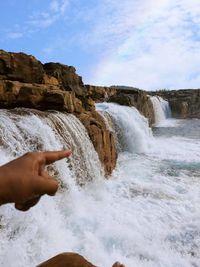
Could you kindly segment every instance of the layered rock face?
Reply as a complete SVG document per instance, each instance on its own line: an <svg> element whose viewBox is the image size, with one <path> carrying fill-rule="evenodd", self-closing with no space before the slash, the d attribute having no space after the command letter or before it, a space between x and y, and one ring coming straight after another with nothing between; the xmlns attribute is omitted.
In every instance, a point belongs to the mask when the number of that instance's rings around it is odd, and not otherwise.
<svg viewBox="0 0 200 267"><path fill-rule="evenodd" d="M163 91L155 92L155 94L159 95L168 100L172 111L172 116L176 118L184 119L189 118L200 118L200 89L184 89L186 90L181 90Z"/></svg>
<svg viewBox="0 0 200 267"><path fill-rule="evenodd" d="M56 78L59 84L60 88L67 91L72 91L77 94L75 95L82 96L86 95L86 91L84 89L83 91L84 85L81 77L76 74L76 70L74 67L65 65L58 63L47 63L43 65L45 71L48 76Z"/></svg>
<svg viewBox="0 0 200 267"><path fill-rule="evenodd" d="M106 172L107 174L111 174L112 170L115 168L116 164L117 156L115 143L113 134L107 129L105 122L102 117L98 112L94 111L93 111L89 113L81 113L78 117L82 122L87 130L97 152L99 156L100 160L106 168Z"/></svg>
<svg viewBox="0 0 200 267"><path fill-rule="evenodd" d="M112 88L116 90L115 93L115 94L109 96L108 101L117 103L121 105L132 106L136 107L149 121L149 124L152 125L155 121L153 107L150 97L146 92L138 89L137 88L125 89L119 86L115 87Z"/></svg>
<svg viewBox="0 0 200 267"><path fill-rule="evenodd" d="M102 118L95 110L95 102L92 98L92 93L83 83L81 77L77 75L74 67L69 66L57 63L48 63L44 65L33 57L22 53L10 53L0 50L0 108L10 108L21 107L34 108L40 110L45 110L52 109L72 113L78 117L84 124L92 141L102 163L104 167L106 175L110 175L116 164L117 154L112 133L108 130Z"/></svg>
<svg viewBox="0 0 200 267"><path fill-rule="evenodd" d="M96 102L99 102L108 101L109 98L115 95L116 95L117 91L118 90L112 87L106 87L98 86L86 85L87 90L87 94Z"/></svg>
<svg viewBox="0 0 200 267"><path fill-rule="evenodd" d="M31 56L27 56L26 54L22 53L8 53L2 50L0 50L0 79L5 79L14 81L18 81L28 83L42 83L43 79L44 72L43 68L42 63L38 61L35 57Z"/></svg>

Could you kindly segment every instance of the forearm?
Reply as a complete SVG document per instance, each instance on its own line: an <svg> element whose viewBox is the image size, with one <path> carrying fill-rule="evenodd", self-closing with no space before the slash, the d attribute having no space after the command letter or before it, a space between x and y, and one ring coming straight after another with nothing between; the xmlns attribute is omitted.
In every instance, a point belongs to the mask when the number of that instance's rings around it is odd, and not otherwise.
<svg viewBox="0 0 200 267"><path fill-rule="evenodd" d="M0 205L1 205L11 202L9 199L9 194L10 196L9 191L10 187L8 181L6 172L6 168L7 167L4 166L0 167Z"/></svg>

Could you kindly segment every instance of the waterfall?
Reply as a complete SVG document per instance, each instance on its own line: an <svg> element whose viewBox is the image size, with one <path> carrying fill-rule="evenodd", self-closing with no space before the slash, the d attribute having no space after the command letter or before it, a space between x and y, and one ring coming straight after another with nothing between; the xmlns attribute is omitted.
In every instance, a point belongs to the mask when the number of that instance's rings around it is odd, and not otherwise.
<svg viewBox="0 0 200 267"><path fill-rule="evenodd" d="M98 111L103 113L104 118L116 134L116 137L119 148L119 150L123 151L127 151L132 153L142 153L147 152L152 140L152 134L150 129L148 125L148 120L143 116L139 112L136 108L132 107L122 106L117 104L111 103L101 103L96 105ZM105 114L110 114L108 119L108 115Z"/></svg>
<svg viewBox="0 0 200 267"><path fill-rule="evenodd" d="M171 118L171 110L168 101L164 100L162 97L158 96L153 96L149 99L151 99L153 105L155 117L155 125L157 126L164 122L166 119Z"/></svg>
<svg viewBox="0 0 200 267"><path fill-rule="evenodd" d="M58 112L44 112L26 109L0 110L0 165L28 151L43 150L54 150L72 147L73 153L69 160L64 159L57 162L48 170L62 184L54 197L44 195L37 205L26 212L17 211L12 204L2 205L0 209L0 267L20 267L35 266L60 253L73 251L82 255L96 266L112 266L113 262L118 260L128 267L162 266L173 267L200 266L199 256L200 242L199 227L200 223L199 210L200 195L199 188L199 169L200 147L199 134L200 124L199 120L185 121L179 126L172 128L169 136L161 134L153 139L146 119L134 108L121 106L110 103L97 104L97 109L102 115L108 128L114 133L120 149L117 166L110 179L101 179L101 167L96 153L85 129L78 119L72 115Z"/></svg>
<svg viewBox="0 0 200 267"><path fill-rule="evenodd" d="M48 170L50 174L60 181L60 188L55 197L43 196L39 203L27 213L23 213L14 209L13 205L4 205L0 207L0 233L1 237L0 248L0 266L21 267L30 266L35 266L46 259L64 251L70 251L74 250L70 238L73 239L70 232L74 225L68 226L70 230L67 230L67 221L65 217L78 209L77 204L80 198L80 192L85 190L78 185L85 184L86 187L93 183L85 183L88 181L100 182L102 175L101 165L97 154L82 123L74 115L57 112L44 112L22 108L11 110L0 110L0 165L1 165L29 151L72 149L72 156L68 159L64 159L49 166Z"/></svg>
<svg viewBox="0 0 200 267"><path fill-rule="evenodd" d="M36 151L68 149L72 149L72 156L69 160L68 164L72 175L76 178L76 182L80 185L92 180L101 178L101 166L96 152L90 140L85 128L79 120L74 115L57 112L43 112L34 110L20 109L16 109L12 111L4 110L0 110L0 146L5 156L0 159L0 163L2 164L17 156L19 156L29 151Z"/></svg>

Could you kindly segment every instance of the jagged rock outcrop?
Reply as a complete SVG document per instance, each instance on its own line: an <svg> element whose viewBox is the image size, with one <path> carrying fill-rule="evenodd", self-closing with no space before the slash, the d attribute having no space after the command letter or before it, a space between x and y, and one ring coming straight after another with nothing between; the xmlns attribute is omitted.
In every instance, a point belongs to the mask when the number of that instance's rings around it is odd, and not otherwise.
<svg viewBox="0 0 200 267"><path fill-rule="evenodd" d="M116 89L116 93L110 96L108 100L109 102L113 102L117 103L121 105L132 106L136 107L146 118L148 118L150 125L152 125L155 121L153 107L152 103L149 96L146 92L135 88L129 89L120 89L119 85Z"/></svg>
<svg viewBox="0 0 200 267"><path fill-rule="evenodd" d="M96 111L92 111L92 112L81 113L78 117L82 122L86 128L99 156L101 161L105 167L105 171L106 175L110 175L115 167L116 165L117 156L115 143L113 134L107 128L104 120L101 115L97 112Z"/></svg>
<svg viewBox="0 0 200 267"><path fill-rule="evenodd" d="M42 83L44 74L44 71L42 63L32 56L24 54L25 53L8 53L2 50L0 50L0 79L4 79L8 80L17 81L28 83Z"/></svg>
<svg viewBox="0 0 200 267"><path fill-rule="evenodd" d="M93 98L93 94L83 83L81 77L77 75L74 67L65 65L58 63L49 63L43 64L34 57L21 53L10 53L0 50L0 108L12 108L19 107L34 108L40 110L47 110L52 109L72 113L78 117L86 127L87 130L102 163L104 167L106 176L107 175L111 174L116 164L117 154L112 133L106 129L106 125L100 115L95 110L95 102Z"/></svg>
<svg viewBox="0 0 200 267"><path fill-rule="evenodd" d="M52 82L54 77L54 83L57 81L60 88L65 91L69 91L74 92L75 95L80 99L85 110L90 111L95 110L95 102L93 96L88 88L88 87L83 84L82 77L77 75L76 73L76 69L72 66L68 66L63 64L58 63L54 63L50 62L52 63L47 63L43 65L46 74L44 76L43 80L46 84L47 82L49 85L51 80Z"/></svg>
<svg viewBox="0 0 200 267"><path fill-rule="evenodd" d="M110 97L115 95L117 92L117 90L115 88L109 87L96 86L90 85L85 85L87 90L87 95L96 102L100 102L107 101Z"/></svg>
<svg viewBox="0 0 200 267"><path fill-rule="evenodd" d="M186 119L187 118L200 118L200 89L186 89L184 90L173 90L169 91L165 90L162 91L152 92L152 94L160 95L160 96L169 101L169 104L171 108L172 112L172 116L176 118Z"/></svg>
<svg viewBox="0 0 200 267"><path fill-rule="evenodd" d="M0 108L11 108L20 107L33 108L41 110L53 109L57 110L70 112L81 113L83 109L81 101L76 97L74 92L70 92L59 90L59 87L53 86L38 84L23 83L16 81L0 80Z"/></svg>
<svg viewBox="0 0 200 267"><path fill-rule="evenodd" d="M56 78L59 83L61 89L68 91L73 91L78 96L82 96L86 95L86 90L83 90L84 86L83 82L81 77L76 74L76 70L73 66L69 66L62 64L58 63L54 63L50 62L52 63L47 63L43 65L43 66L46 73L48 76Z"/></svg>

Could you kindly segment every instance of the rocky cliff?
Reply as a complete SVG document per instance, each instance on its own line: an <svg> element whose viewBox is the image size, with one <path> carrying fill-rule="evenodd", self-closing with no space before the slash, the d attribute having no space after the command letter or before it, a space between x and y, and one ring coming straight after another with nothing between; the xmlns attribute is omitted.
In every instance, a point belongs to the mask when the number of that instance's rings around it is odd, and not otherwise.
<svg viewBox="0 0 200 267"><path fill-rule="evenodd" d="M117 103L121 105L132 106L136 107L149 121L149 124L152 125L155 121L153 106L149 95L145 91L135 88L130 88L122 86L114 86L110 88L114 89L112 90L117 90L113 94L109 96L107 101Z"/></svg>
<svg viewBox="0 0 200 267"><path fill-rule="evenodd" d="M159 95L169 101L170 106L172 111L172 116L176 118L182 118L180 119L191 118L200 118L200 89L186 89L182 90L173 90L169 91L165 90L151 93L154 94Z"/></svg>
<svg viewBox="0 0 200 267"><path fill-rule="evenodd" d="M40 110L47 110L52 109L72 113L78 117L85 126L104 167L106 175L110 175L116 164L117 154L115 146L113 134L107 129L104 121L100 115L95 110L95 102L92 98L93 94L83 83L81 77L77 75L74 67L56 63L51 63L43 64L34 57L21 53L10 53L0 50L0 108L10 108L21 107L34 108Z"/></svg>
<svg viewBox="0 0 200 267"><path fill-rule="evenodd" d="M155 122L154 115L153 106L149 96L146 91L137 88L121 86L117 86L105 87L86 85L86 87L88 91L88 95L96 102L102 102L104 101L109 102L113 102L122 105L128 106L132 106L138 109L141 113L143 115L149 120L149 124L151 125Z"/></svg>

